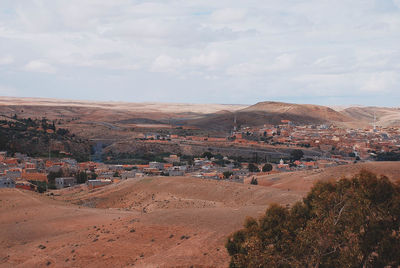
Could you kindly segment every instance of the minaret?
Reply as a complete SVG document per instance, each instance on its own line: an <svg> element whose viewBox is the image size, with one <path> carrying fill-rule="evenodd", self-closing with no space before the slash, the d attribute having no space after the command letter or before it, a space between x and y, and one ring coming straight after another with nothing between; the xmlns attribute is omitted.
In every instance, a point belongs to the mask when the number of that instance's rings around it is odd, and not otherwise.
<svg viewBox="0 0 400 268"><path fill-rule="evenodd" d="M237 130L237 118L235 113L234 118L234 129L233 129L235 133Z"/></svg>
<svg viewBox="0 0 400 268"><path fill-rule="evenodd" d="M374 111L374 116L373 127L374 133L376 130L376 114Z"/></svg>

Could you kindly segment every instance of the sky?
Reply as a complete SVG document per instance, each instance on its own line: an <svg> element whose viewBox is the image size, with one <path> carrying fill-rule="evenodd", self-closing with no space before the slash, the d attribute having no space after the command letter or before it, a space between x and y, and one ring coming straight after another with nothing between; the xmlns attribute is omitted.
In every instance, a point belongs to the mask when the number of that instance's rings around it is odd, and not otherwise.
<svg viewBox="0 0 400 268"><path fill-rule="evenodd" d="M325 105L348 105L355 104L400 107L400 0L241 0L173 0L151 1L125 0L1 0L0 9L0 96L35 97L107 101L251 104L269 100L299 103L309 103Z"/></svg>

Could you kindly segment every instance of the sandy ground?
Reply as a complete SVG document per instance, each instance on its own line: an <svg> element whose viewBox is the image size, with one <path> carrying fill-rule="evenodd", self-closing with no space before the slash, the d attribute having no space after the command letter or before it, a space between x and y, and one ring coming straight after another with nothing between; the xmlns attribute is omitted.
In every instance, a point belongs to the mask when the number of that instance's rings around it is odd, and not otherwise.
<svg viewBox="0 0 400 268"><path fill-rule="evenodd" d="M247 216L259 217L271 203L292 204L301 199L316 181L349 176L364 168L389 176L393 181L400 181L400 163L391 162L371 163L329 168L319 171L306 171L259 177L259 186L181 177L158 177L126 180L120 183L89 191L86 186L54 191L54 197L16 189L0 189L0 267L130 267L227 267L230 260L224 245L227 236L234 231L240 229Z"/></svg>
<svg viewBox="0 0 400 268"><path fill-rule="evenodd" d="M227 235L240 228L247 216L260 216L271 202L291 203L301 197L295 193L287 194L279 190L240 184L188 178L153 178L140 180L130 180L103 188L90 191L84 187L54 192L57 196L52 197L31 192L13 189L0 189L0 267L95 267L124 267L132 265L136 267L221 267L226 267L229 261L224 245Z"/></svg>
<svg viewBox="0 0 400 268"><path fill-rule="evenodd" d="M166 103L144 102L140 103L128 102L116 102L110 101L104 102L96 101L68 100L45 98L31 98L9 97L0 96L0 106L55 106L80 107L95 108L119 110L134 112L142 112L151 113L155 112L170 113L181 113L185 112L202 113L214 113L223 110L234 111L242 109L249 105L231 104L202 104L180 103Z"/></svg>
<svg viewBox="0 0 400 268"><path fill-rule="evenodd" d="M360 172L363 169L374 173L378 175L384 175L395 182L400 182L400 162L369 162L367 163L359 163L351 165L348 165L311 170L303 171L274 174L263 176L256 176L260 185L283 190L294 191L300 194L306 194L315 182L322 180L333 180L344 177L349 178ZM249 182L251 178L246 181Z"/></svg>

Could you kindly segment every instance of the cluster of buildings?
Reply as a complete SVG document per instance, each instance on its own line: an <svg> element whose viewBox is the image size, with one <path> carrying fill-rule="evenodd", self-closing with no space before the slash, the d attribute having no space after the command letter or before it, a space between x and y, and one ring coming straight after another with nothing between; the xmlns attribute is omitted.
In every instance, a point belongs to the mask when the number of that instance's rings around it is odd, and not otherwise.
<svg viewBox="0 0 400 268"><path fill-rule="evenodd" d="M23 154L17 153L12 157L7 157L7 152L0 152L0 188L18 188L30 190L36 190L39 183L49 185L49 174L58 174L52 183L56 189L71 187L82 181L78 178L84 176L84 182L92 189L118 182L125 179L148 176L188 176L219 180L228 180L236 182L243 182L246 177L254 175L249 170L249 163L238 163L227 157L220 159L197 158L189 164L176 155L165 157L162 162L151 162L145 165L112 165L96 162L87 162L79 163L75 160L70 158L54 159L33 158ZM182 137L177 135L161 136L154 134L145 137L145 141L150 137L152 142L178 142L182 141L205 142L241 143L274 146L283 146L297 148L316 148L325 153L326 157L313 160L291 162L282 160L276 164L272 164L273 169L267 173L285 172L306 169L315 169L343 164L350 164L356 159L367 159L375 156L379 153L400 150L400 130L396 128L346 129L333 126L320 125L316 126L312 125L297 126L288 121L282 121L281 125L266 125L256 128L246 127L231 133L230 137L222 138L215 138L195 136ZM261 163L257 169L262 170Z"/></svg>
<svg viewBox="0 0 400 268"><path fill-rule="evenodd" d="M6 152L0 152L0 188L19 188L29 190L37 190L38 183L42 183L47 186L50 185L49 178L49 174L56 174L52 187L58 189L76 186L78 182L87 184L90 190L92 189L119 182L123 180L137 177L156 176L190 176L198 178L220 180L226 180L234 182L243 182L246 177L254 175L249 168L250 163L238 163L227 157L223 157L223 159L209 158L195 158L192 163L182 162L179 156L173 155L164 158L164 162L151 162L145 165L113 165L96 162L87 162L79 163L75 160L70 158L65 158L54 160L48 160L40 158L32 158L22 154L16 154L12 157L7 157ZM262 173L263 164L251 164L261 170L257 174L266 174L292 171L302 169L316 169L320 167L325 167L333 165L344 164L338 161L334 162L321 160L317 161L295 161L293 164L282 160L277 164L272 164L273 170ZM81 176L85 177L84 181L78 181Z"/></svg>
<svg viewBox="0 0 400 268"><path fill-rule="evenodd" d="M160 143L175 143L186 142L217 143L228 146L236 144L244 146L249 146L268 147L272 146L298 148L311 148L319 150L327 157L342 159L349 157L364 159L373 158L379 153L400 150L400 129L392 127L389 128L377 127L362 129L354 129L344 128L332 125L296 125L287 120L282 120L280 125L265 125L261 127L243 127L240 129L232 132L229 136L225 137L189 136L149 134L144 135L143 142Z"/></svg>
<svg viewBox="0 0 400 268"><path fill-rule="evenodd" d="M246 128L241 133L235 134L239 139L243 139L243 135L254 137L258 137L258 141L266 141L270 144L275 145L281 145L289 147L298 147L315 148L320 150L327 156L334 158L344 159L349 156L364 159L375 157L378 153L394 151L400 149L400 128L378 128L378 127L363 129L353 129L343 128L332 125L309 125L297 126L289 122L281 125L276 126L266 125L261 128Z"/></svg>

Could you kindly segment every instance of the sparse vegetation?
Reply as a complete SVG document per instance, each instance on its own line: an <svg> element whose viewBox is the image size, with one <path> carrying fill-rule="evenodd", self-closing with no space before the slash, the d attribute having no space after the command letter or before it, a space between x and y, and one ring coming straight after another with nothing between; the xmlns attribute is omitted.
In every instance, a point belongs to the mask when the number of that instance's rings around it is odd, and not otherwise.
<svg viewBox="0 0 400 268"><path fill-rule="evenodd" d="M253 177L250 183L250 184L254 185L258 185L258 181L257 178L255 178Z"/></svg>
<svg viewBox="0 0 400 268"><path fill-rule="evenodd" d="M382 153L379 153L377 157L377 161L400 161L400 152L386 152Z"/></svg>
<svg viewBox="0 0 400 268"><path fill-rule="evenodd" d="M251 172L260 172L259 168L254 164L252 163L251 162L248 166L248 170Z"/></svg>
<svg viewBox="0 0 400 268"><path fill-rule="evenodd" d="M226 247L231 257L230 267L388 267L397 267L400 263L399 255L400 249L400 187L392 183L385 177L379 177L367 171L362 171L351 179L342 179L336 182L320 182L316 184L302 202L298 202L291 209L277 205L272 205L260 219L248 218L245 223L245 228L232 234L227 240Z"/></svg>
<svg viewBox="0 0 400 268"><path fill-rule="evenodd" d="M304 152L303 151L299 149L296 149L292 151L291 154L291 160L294 161L299 160L304 156Z"/></svg>
<svg viewBox="0 0 400 268"><path fill-rule="evenodd" d="M18 118L15 114L12 121L6 120L0 120L0 151L6 151L11 155L17 152L24 153L30 156L37 157L48 156L49 149L51 149L51 154L56 157L64 157L67 155L62 152L68 152L68 156L75 158L78 162L87 161L90 153L90 146L87 140L78 138L74 135L71 135L68 130L60 128L57 129L54 122L51 122L45 118L40 119Z"/></svg>
<svg viewBox="0 0 400 268"><path fill-rule="evenodd" d="M265 164L264 165L262 168L263 173L264 172L268 172L272 170L273 168L271 164L267 163Z"/></svg>
<svg viewBox="0 0 400 268"><path fill-rule="evenodd" d="M223 172L223 174L224 178L228 179L229 178L233 175L233 173L229 171L227 171Z"/></svg>

